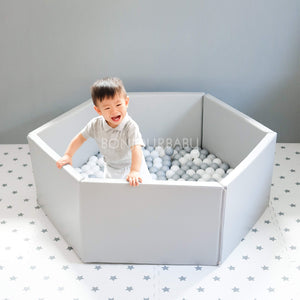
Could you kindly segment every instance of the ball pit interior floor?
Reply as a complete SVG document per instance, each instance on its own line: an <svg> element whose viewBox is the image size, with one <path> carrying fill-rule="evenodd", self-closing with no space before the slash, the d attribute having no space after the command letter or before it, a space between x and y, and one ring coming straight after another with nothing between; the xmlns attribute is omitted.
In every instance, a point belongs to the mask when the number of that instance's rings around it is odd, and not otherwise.
<svg viewBox="0 0 300 300"><path fill-rule="evenodd" d="M199 266L100 264L83 264L71 248L53 226L37 204L28 145L0 145L0 299L16 300L21 299L78 299L82 300L101 299L134 299L169 300L212 299L241 299L245 300L264 299L299 299L300 261L300 144L277 144L269 207L243 240L222 265L217 267Z"/></svg>

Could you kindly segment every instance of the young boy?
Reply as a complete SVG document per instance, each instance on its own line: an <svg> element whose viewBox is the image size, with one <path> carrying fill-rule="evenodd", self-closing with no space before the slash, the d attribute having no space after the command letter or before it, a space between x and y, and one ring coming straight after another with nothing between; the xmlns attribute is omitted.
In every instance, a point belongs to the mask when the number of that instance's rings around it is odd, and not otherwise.
<svg viewBox="0 0 300 300"><path fill-rule="evenodd" d="M143 177L147 179L151 178L150 174L147 168L141 147L145 146L138 126L127 113L129 98L121 80L117 78L104 78L97 81L92 85L91 94L95 111L101 116L92 119L70 143L64 155L56 163L58 169L67 164L72 164L72 157L79 147L90 137L94 138L98 145L101 154L103 154L105 163L104 178L125 178L131 186L138 186Z"/></svg>

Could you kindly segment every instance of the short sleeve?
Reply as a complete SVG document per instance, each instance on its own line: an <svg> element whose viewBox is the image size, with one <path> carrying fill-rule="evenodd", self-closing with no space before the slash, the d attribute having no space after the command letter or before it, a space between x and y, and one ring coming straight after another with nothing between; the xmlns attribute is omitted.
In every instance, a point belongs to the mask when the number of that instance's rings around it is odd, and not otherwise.
<svg viewBox="0 0 300 300"><path fill-rule="evenodd" d="M136 145L141 145L143 148L145 145L143 140L138 125L133 121L129 123L128 130L128 139L127 141L130 148Z"/></svg>
<svg viewBox="0 0 300 300"><path fill-rule="evenodd" d="M89 122L80 132L86 140L87 139L90 137L93 138L95 137L96 126L97 120L99 118L95 118L89 121Z"/></svg>

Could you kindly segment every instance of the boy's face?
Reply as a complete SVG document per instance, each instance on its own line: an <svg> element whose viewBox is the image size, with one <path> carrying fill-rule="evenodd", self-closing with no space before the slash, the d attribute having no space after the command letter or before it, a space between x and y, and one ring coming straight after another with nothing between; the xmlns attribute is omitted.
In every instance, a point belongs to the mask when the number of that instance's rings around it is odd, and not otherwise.
<svg viewBox="0 0 300 300"><path fill-rule="evenodd" d="M115 97L111 98L104 98L101 102L97 100L97 105L93 107L99 115L102 115L110 127L114 128L118 126L122 121L126 115L129 101L129 97L125 97L122 95L116 94Z"/></svg>

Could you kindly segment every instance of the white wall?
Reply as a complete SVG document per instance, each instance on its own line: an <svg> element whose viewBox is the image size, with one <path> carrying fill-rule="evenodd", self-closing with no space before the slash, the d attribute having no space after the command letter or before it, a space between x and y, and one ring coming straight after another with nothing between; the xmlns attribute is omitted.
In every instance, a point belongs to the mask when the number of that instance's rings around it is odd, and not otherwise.
<svg viewBox="0 0 300 300"><path fill-rule="evenodd" d="M278 140L282 142L300 142L300 0L280 0L250 1L230 0L226 1L206 0L176 1L142 0L89 0L85 1L73 0L50 1L30 0L0 1L0 143L25 143L28 132L56 116L89 98L91 84L100 77L114 75L122 78L128 91L205 91L219 98L278 132Z"/></svg>

